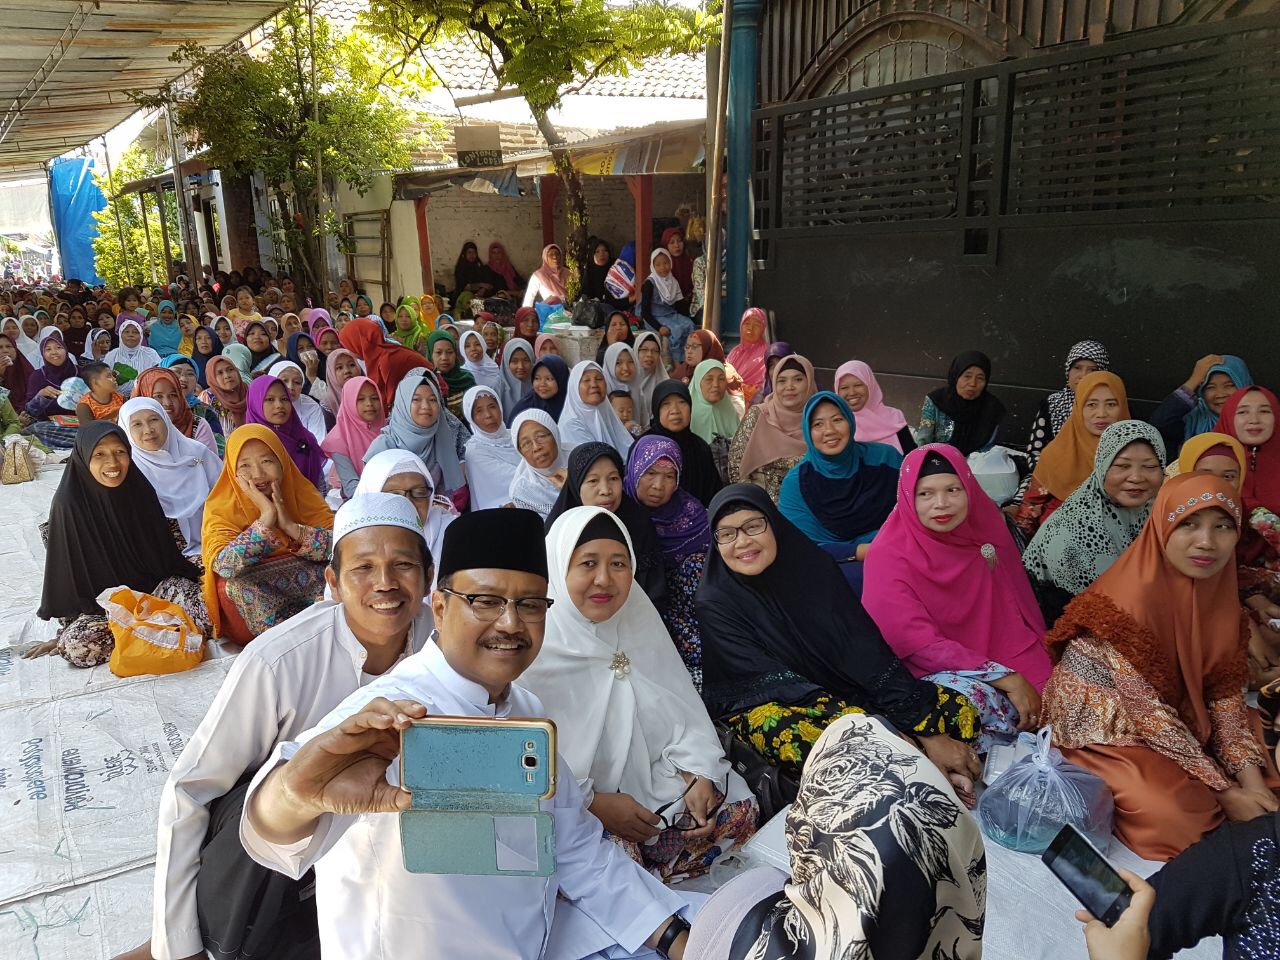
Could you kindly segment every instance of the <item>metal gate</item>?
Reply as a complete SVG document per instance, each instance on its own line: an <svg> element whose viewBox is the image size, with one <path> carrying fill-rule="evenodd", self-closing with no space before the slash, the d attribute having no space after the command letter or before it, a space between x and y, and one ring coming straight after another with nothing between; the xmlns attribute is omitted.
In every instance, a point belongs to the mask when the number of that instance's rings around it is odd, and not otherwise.
<svg viewBox="0 0 1280 960"><path fill-rule="evenodd" d="M358 289L366 291L374 302L375 312L379 302L391 300L390 279L390 230L388 210L369 210L345 214L343 218L344 228L342 247L346 260L346 274Z"/></svg>

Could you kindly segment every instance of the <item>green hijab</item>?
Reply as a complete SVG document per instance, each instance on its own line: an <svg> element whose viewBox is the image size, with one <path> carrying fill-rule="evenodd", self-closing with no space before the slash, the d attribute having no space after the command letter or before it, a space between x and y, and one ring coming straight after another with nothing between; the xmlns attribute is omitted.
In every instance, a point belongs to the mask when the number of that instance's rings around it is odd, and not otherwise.
<svg viewBox="0 0 1280 960"><path fill-rule="evenodd" d="M400 311L404 310L408 312L413 321L413 325L409 331L403 331L399 329L398 323L393 323L393 328L389 333L390 337L405 347L421 352L421 348L431 334L430 327L423 323L416 305L409 303L407 299L400 302L396 309L397 318Z"/></svg>
<svg viewBox="0 0 1280 960"><path fill-rule="evenodd" d="M450 399L460 395L471 387L476 385L476 381L471 373L463 367L457 343L453 336L448 331L438 330L429 335L426 342L426 351L427 359L432 361L434 367L433 353L435 345L445 339L453 348L457 359L454 368L447 373L437 370L438 374L442 377L448 387Z"/></svg>
<svg viewBox="0 0 1280 960"><path fill-rule="evenodd" d="M703 397L701 386L703 378L714 369L725 371L725 365L718 360L707 359L702 361L695 367L689 387L692 401L692 431L709 444L718 436L731 439L736 433L739 423L739 415L727 390L719 402L711 404Z"/></svg>

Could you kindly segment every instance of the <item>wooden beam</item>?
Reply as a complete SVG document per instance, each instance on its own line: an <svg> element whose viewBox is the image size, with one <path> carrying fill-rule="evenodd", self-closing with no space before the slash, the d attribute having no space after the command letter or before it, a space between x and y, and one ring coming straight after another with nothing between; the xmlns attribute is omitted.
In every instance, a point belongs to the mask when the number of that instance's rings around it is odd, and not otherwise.
<svg viewBox="0 0 1280 960"><path fill-rule="evenodd" d="M418 236L420 264L424 293L434 293L434 279L431 259L428 220L428 207L430 196L424 195L414 199L415 215Z"/></svg>
<svg viewBox="0 0 1280 960"><path fill-rule="evenodd" d="M653 209L653 174L648 174L626 176L627 185L634 199L636 257L635 272L635 290L639 290L648 274L651 245Z"/></svg>

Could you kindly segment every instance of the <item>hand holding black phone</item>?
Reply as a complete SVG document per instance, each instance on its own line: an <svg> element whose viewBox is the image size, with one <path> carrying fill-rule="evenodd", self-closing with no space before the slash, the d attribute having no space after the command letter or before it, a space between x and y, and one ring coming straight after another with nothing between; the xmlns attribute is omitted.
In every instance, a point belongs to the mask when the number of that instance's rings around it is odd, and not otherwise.
<svg viewBox="0 0 1280 960"><path fill-rule="evenodd" d="M1129 885L1084 835L1070 824L1063 826L1042 856L1043 862L1089 912L1110 929L1131 902L1132 894Z"/></svg>

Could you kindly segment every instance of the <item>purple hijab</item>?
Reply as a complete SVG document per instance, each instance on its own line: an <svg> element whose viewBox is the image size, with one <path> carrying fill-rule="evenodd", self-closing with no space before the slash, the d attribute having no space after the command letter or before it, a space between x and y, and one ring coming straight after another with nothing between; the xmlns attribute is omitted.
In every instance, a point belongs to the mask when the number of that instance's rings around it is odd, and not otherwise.
<svg viewBox="0 0 1280 960"><path fill-rule="evenodd" d="M785 358L793 353L792 349L788 342L781 340L777 340L770 344L765 359L766 373L763 386L753 397L750 406L759 405L771 392L772 386L772 380L769 374L769 360Z"/></svg>
<svg viewBox="0 0 1280 960"><path fill-rule="evenodd" d="M319 489L324 482L323 469L326 458L319 443L302 423L295 407L291 412L289 420L280 426L269 423L263 414L263 403L267 389L278 383L288 392L287 385L274 376L265 375L252 380L247 393L245 423L262 424L275 433L301 473Z"/></svg>
<svg viewBox="0 0 1280 960"><path fill-rule="evenodd" d="M57 327L46 327L38 333L41 364L27 382L27 399L34 398L38 392L49 385L59 389L63 382L78 375L78 368L73 356L69 349L63 363L57 367L51 367L44 359L43 349L47 339L54 338L66 346L65 338Z"/></svg>
<svg viewBox="0 0 1280 960"><path fill-rule="evenodd" d="M648 511L665 559L670 563L677 563L694 554L705 553L710 549L711 537L707 510L698 499L679 487L665 506ZM638 503L637 484L641 476L662 459L667 459L675 468L678 480L683 467L679 445L670 438L657 435L646 435L636 441L630 453L624 485L627 494Z"/></svg>

